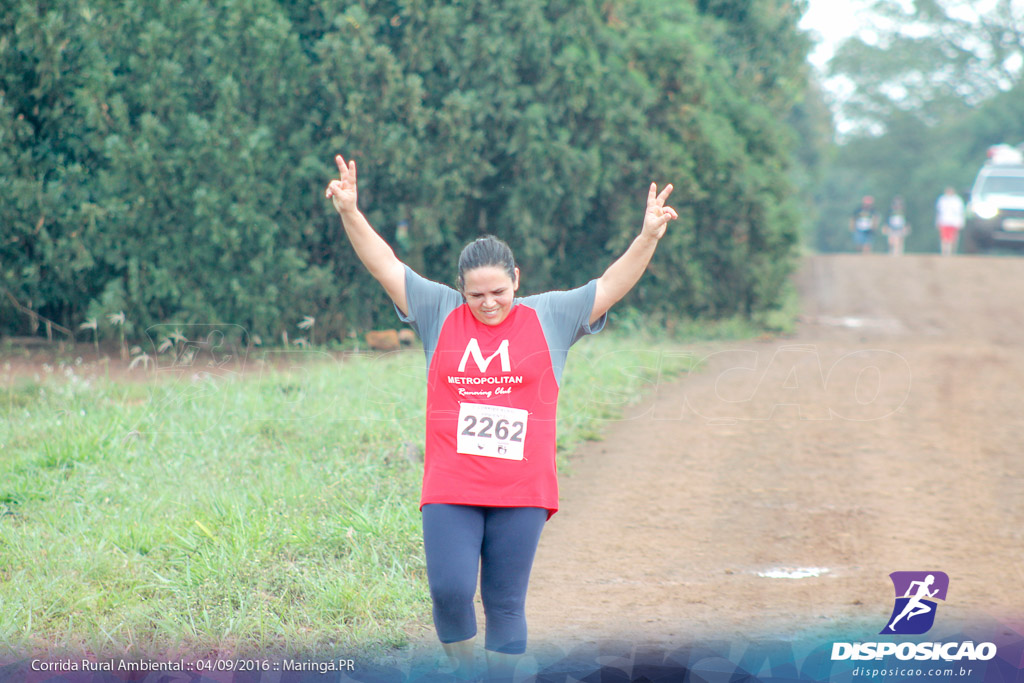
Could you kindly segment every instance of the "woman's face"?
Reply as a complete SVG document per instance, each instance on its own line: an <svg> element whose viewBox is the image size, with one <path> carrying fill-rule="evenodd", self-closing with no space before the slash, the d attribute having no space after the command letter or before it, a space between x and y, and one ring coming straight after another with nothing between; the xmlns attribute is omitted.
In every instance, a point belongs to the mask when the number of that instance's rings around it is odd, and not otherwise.
<svg viewBox="0 0 1024 683"><path fill-rule="evenodd" d="M498 325L506 319L511 309L514 295L519 285L519 269L515 268L515 280L511 279L503 268L496 266L483 266L465 272L463 276L463 295L474 317L484 325Z"/></svg>

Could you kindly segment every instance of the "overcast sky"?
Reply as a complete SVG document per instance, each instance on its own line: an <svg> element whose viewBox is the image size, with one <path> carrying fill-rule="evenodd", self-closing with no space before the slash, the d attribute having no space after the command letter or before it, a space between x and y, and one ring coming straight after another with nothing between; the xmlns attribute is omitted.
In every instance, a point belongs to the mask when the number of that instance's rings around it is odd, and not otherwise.
<svg viewBox="0 0 1024 683"><path fill-rule="evenodd" d="M862 13L867 0L809 0L808 9L799 27L811 32L814 39L822 41L811 54L810 59L817 66L822 66L831 56L837 43L850 36L856 29L860 22L858 18L858 9Z"/></svg>

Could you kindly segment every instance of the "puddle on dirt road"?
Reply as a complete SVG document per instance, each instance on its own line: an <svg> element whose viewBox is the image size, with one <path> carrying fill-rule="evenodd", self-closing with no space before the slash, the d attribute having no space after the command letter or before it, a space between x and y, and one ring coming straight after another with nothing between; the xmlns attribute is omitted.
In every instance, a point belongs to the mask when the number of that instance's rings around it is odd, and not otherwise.
<svg viewBox="0 0 1024 683"><path fill-rule="evenodd" d="M900 320L888 318L867 318L848 316L841 317L821 316L816 316L812 321L823 325L853 329L870 329L894 332L900 331L905 327Z"/></svg>
<svg viewBox="0 0 1024 683"><path fill-rule="evenodd" d="M802 567L798 568L774 568L758 572L757 575L764 578L783 579L793 579L816 578L821 576L830 572L829 568L811 567Z"/></svg>

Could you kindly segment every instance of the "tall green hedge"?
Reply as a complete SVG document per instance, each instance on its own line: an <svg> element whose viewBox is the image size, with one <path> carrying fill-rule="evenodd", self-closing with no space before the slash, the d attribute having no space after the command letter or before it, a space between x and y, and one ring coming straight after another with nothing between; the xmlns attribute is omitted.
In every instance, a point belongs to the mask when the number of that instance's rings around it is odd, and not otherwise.
<svg viewBox="0 0 1024 683"><path fill-rule="evenodd" d="M681 214L629 304L674 315L751 314L777 305L799 229L791 170L794 140L785 118L806 92L806 41L796 28L800 4L782 0L460 0L364 0L358 3L323 0L9 0L0 21L0 284L23 305L69 328L123 310L134 335L157 323L232 323L261 336L296 335L296 322L314 315L320 340L394 322L383 294L358 264L323 193L337 151L359 163L362 209L403 258L430 278L451 282L456 254L466 240L485 232L501 235L516 249L527 291L574 286L600 274L638 232L648 182L676 185L671 202ZM0 333L27 334L29 320L0 299ZM409 226L409 240L395 240L400 222Z"/></svg>

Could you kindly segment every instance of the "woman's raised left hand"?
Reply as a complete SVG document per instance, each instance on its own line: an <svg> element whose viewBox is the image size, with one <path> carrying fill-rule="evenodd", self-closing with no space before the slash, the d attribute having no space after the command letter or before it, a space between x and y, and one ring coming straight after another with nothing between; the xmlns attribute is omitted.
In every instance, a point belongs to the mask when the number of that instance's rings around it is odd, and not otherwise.
<svg viewBox="0 0 1024 683"><path fill-rule="evenodd" d="M642 234L647 235L658 240L666 233L668 221L678 219L678 213L671 207L664 204L674 188L671 184L666 185L659 194L656 183L652 182L649 189L642 230Z"/></svg>

